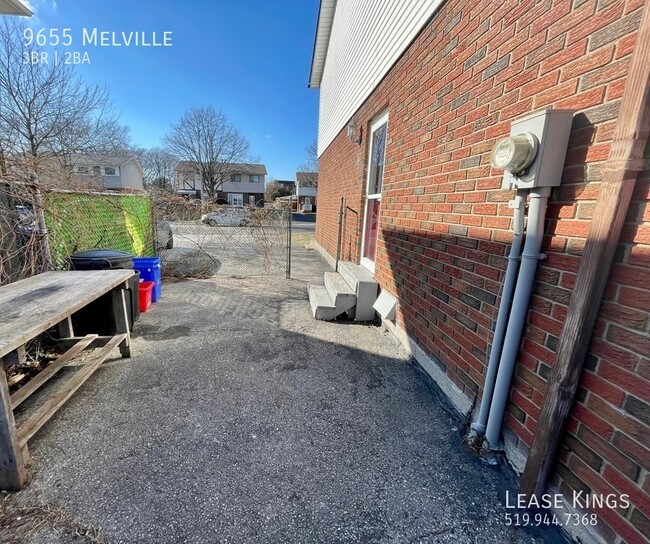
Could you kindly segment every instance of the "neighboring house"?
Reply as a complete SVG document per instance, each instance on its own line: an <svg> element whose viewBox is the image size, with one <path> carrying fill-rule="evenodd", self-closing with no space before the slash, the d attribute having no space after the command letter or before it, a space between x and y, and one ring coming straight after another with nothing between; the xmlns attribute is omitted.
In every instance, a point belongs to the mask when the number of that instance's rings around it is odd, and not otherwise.
<svg viewBox="0 0 650 544"><path fill-rule="evenodd" d="M70 158L66 168L71 179L77 186L84 185L102 189L121 190L135 190L140 191L144 190L144 174L137 157L128 155L77 155Z"/></svg>
<svg viewBox="0 0 650 544"><path fill-rule="evenodd" d="M295 194L296 182L293 180L274 180L278 185L285 188L289 190L293 193Z"/></svg>
<svg viewBox="0 0 650 544"><path fill-rule="evenodd" d="M318 172L296 172L296 197L298 204L300 210L310 212L316 208L317 202Z"/></svg>
<svg viewBox="0 0 650 544"><path fill-rule="evenodd" d="M332 263L339 247L342 259L363 265L372 273L396 318L383 321L447 395L458 411L479 422L481 401L485 401L510 463L521 476L522 489L563 494L561 513L595 514L596 524L578 523L565 528L588 543L642 543L650 540L650 342L650 237L647 108L647 52L634 50L648 45L648 3L639 0L534 2L530 1L476 2L468 0L321 0L309 86L320 89L317 245ZM574 110L568 144L540 161L560 163L551 189L514 191L502 186L505 170L491 166L491 152L498 139L509 136L513 121L547 109ZM532 298L507 323L508 364L495 369L503 390L495 392L486 378L509 253L513 244L513 213L524 214L524 201L544 215L545 192L550 192L545 221L527 226L532 241L537 227L543 247L509 259L522 269L532 267ZM573 500L573 494L612 499L605 507ZM614 265L593 260L609 248L617 248ZM493 160L508 161L510 144L503 144ZM338 240L340 199L345 198L342 239ZM596 281L608 272L607 281L603 294ZM502 403L506 409L493 418L492 408ZM528 171L516 174L520 183ZM514 367L512 383L506 374Z"/></svg>
<svg viewBox="0 0 650 544"><path fill-rule="evenodd" d="M23 157L17 156L8 157L6 162L10 170L20 177L28 178L31 172L38 172L38 178L42 185L52 188L86 191L90 190L95 191L107 190L116 191L144 191L144 176L142 168L136 156L124 154L117 155L101 154L79 154L51 155L43 154L34 162L26 162Z"/></svg>
<svg viewBox="0 0 650 544"><path fill-rule="evenodd" d="M238 206L256 206L263 207L264 203L265 179L267 172L264 164L250 164L238 163L224 165L221 169L222 180L217 185L216 203ZM176 193L189 197L204 199L208 198L208 193L195 166L191 162L181 161L178 165L176 171Z"/></svg>

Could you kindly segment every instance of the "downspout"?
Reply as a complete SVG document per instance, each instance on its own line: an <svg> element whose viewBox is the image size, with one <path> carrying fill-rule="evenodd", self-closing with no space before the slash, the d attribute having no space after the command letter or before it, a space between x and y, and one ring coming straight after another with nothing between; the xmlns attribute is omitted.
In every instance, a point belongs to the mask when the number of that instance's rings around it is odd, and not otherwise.
<svg viewBox="0 0 650 544"><path fill-rule="evenodd" d="M521 258L521 253L524 236L524 216L526 191L517 189L515 198L510 205L514 208L513 221L513 237L503 284L502 292L488 365L478 419L471 426L471 430L477 435L482 437L485 433L496 379L509 317Z"/></svg>
<svg viewBox="0 0 650 544"><path fill-rule="evenodd" d="M498 368L493 396L490 407L486 430L486 437L489 447L495 449L499 441L501 429L509 396L510 387L521 340L527 317L529 303L533 289L537 265L541 257L540 253L544 234L544 226L547 201L551 191L551 187L539 187L530 191L530 199L526 235L520 268L505 336L500 364Z"/></svg>

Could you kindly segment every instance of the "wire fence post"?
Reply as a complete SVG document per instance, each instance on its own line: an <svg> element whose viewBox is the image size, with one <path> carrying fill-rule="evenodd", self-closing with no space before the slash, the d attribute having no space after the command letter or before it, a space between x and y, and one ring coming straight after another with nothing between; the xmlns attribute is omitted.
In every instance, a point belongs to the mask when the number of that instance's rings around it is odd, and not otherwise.
<svg viewBox="0 0 650 544"><path fill-rule="evenodd" d="M340 257L342 238L343 215L344 213L344 196L341 196L340 200L339 217L338 228L337 245L336 256L335 271L338 271L338 266Z"/></svg>
<svg viewBox="0 0 650 544"><path fill-rule="evenodd" d="M52 269L52 259L49 245L47 225L46 227L43 199L39 184L37 174L30 174L30 185L34 194L34 215L38 232L39 245L43 256L43 270L48 270Z"/></svg>
<svg viewBox="0 0 650 544"><path fill-rule="evenodd" d="M290 195L289 200L288 214L287 227L287 260L286 275L286 279L291 279L291 264L292 234L292 213L293 199L293 195Z"/></svg>

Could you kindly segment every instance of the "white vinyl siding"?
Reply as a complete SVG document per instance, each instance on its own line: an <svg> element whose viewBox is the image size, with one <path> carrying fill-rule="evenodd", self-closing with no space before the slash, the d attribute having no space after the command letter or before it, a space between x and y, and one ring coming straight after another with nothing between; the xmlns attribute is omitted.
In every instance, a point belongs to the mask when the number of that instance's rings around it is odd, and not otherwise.
<svg viewBox="0 0 650 544"><path fill-rule="evenodd" d="M242 180L239 182L233 182L228 178L219 188L220 191L228 193L230 192L237 193L242 192L255 193L259 193L263 191L264 175L259 175L259 182L255 183L250 181L248 176L242 176Z"/></svg>
<svg viewBox="0 0 650 544"><path fill-rule="evenodd" d="M365 101L442 3L442 0L337 0L331 34L320 89L318 155L320 156L336 136L347 124L354 113Z"/></svg>

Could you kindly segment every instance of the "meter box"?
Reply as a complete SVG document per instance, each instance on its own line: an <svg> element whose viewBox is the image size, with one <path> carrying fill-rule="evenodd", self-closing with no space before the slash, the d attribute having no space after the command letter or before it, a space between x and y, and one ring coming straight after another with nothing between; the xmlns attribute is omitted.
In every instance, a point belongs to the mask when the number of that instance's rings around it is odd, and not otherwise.
<svg viewBox="0 0 650 544"><path fill-rule="evenodd" d="M514 121L511 127L510 137L499 140L492 151L491 160L492 166L505 169L502 186L503 189L528 189L545 186L560 186L574 112L573 110L545 110Z"/></svg>

